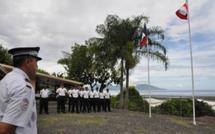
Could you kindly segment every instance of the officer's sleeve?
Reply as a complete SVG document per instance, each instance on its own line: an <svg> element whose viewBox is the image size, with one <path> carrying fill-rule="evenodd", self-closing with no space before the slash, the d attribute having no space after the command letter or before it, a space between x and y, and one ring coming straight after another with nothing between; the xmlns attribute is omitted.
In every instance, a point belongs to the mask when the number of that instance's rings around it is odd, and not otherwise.
<svg viewBox="0 0 215 134"><path fill-rule="evenodd" d="M64 89L65 93L69 93L68 92L66 88Z"/></svg>
<svg viewBox="0 0 215 134"><path fill-rule="evenodd" d="M42 88L40 91L40 97L42 94Z"/></svg>
<svg viewBox="0 0 215 134"><path fill-rule="evenodd" d="M59 87L56 91L56 93L59 93Z"/></svg>
<svg viewBox="0 0 215 134"><path fill-rule="evenodd" d="M33 89L26 89L26 85L24 84L16 84L21 82L13 82L16 83L15 85L13 84L8 85L8 93L9 97L8 104L5 110L5 113L2 119L2 123L3 122L14 125L14 126L25 127L29 121L30 117L32 113L32 109L30 109L30 107L31 103L32 103L30 98L32 97L31 95L31 91L29 91Z"/></svg>

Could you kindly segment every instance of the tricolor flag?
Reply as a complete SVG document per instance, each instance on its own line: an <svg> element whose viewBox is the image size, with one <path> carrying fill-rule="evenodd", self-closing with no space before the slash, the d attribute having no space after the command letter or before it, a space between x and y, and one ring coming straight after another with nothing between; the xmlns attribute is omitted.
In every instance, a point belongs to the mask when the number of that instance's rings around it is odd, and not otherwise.
<svg viewBox="0 0 215 134"><path fill-rule="evenodd" d="M146 24L144 24L144 28L142 33L142 37L139 44L140 44L140 47L142 47L148 43L148 36L147 38L148 32L147 31Z"/></svg>
<svg viewBox="0 0 215 134"><path fill-rule="evenodd" d="M181 19L187 20L188 18L188 5L187 1L186 1L181 8L176 11L176 15Z"/></svg>

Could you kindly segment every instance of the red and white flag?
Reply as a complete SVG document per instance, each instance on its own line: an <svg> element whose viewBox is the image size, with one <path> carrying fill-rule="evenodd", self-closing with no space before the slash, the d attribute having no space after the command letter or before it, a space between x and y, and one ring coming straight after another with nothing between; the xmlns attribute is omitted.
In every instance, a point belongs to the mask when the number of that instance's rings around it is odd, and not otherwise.
<svg viewBox="0 0 215 134"><path fill-rule="evenodd" d="M176 11L176 15L181 19L187 20L188 18L188 4L186 1L181 8Z"/></svg>
<svg viewBox="0 0 215 134"><path fill-rule="evenodd" d="M146 26L146 24L144 24L144 28L142 33L142 37L139 44L140 44L140 47L142 47L148 43L148 39L147 34L148 34Z"/></svg>

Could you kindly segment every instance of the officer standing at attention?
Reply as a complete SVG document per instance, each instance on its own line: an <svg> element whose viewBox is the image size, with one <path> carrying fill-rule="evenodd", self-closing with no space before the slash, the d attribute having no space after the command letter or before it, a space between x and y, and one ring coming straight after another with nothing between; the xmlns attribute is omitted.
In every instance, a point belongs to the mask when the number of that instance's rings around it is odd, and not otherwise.
<svg viewBox="0 0 215 134"><path fill-rule="evenodd" d="M95 105L94 100L94 96L93 87L90 92L89 90L89 110L90 112L93 111L95 112Z"/></svg>
<svg viewBox="0 0 215 134"><path fill-rule="evenodd" d="M98 87L96 87L96 90L94 92L94 98L95 108L98 113L100 108L99 96Z"/></svg>
<svg viewBox="0 0 215 134"><path fill-rule="evenodd" d="M83 97L84 101L83 106L83 112L86 112L86 110L89 114L89 94L88 87L85 87L85 89L83 93Z"/></svg>
<svg viewBox="0 0 215 134"><path fill-rule="evenodd" d="M39 114L42 114L43 109L44 109L46 114L49 114L48 109L48 101L49 97L48 99L50 92L48 88L48 85L47 87L42 89L40 92L40 110Z"/></svg>
<svg viewBox="0 0 215 134"><path fill-rule="evenodd" d="M71 108L72 106L73 108L74 102L72 93L74 89L71 85L71 87L68 91L69 101L68 108L68 112L71 112Z"/></svg>
<svg viewBox="0 0 215 134"><path fill-rule="evenodd" d="M76 109L76 113L79 113L79 100L78 102L79 98L78 99L79 95L79 89L76 87L72 92L73 100L74 102L72 107L72 111L73 113L75 108Z"/></svg>
<svg viewBox="0 0 215 134"><path fill-rule="evenodd" d="M99 112L101 111L105 111L105 107L104 103L105 105L104 100L104 93L102 89L100 89L99 96L100 99L99 100L100 105Z"/></svg>
<svg viewBox="0 0 215 134"><path fill-rule="evenodd" d="M83 103L84 99L83 101L83 95L84 91L82 87L80 86L78 87L79 91L79 111L82 112L83 112Z"/></svg>
<svg viewBox="0 0 215 134"><path fill-rule="evenodd" d="M58 97L57 101L58 99L57 106L57 111L58 113L62 112L65 113L65 109L66 97L67 92L66 87L65 89L63 84L61 84L61 85L56 91L57 95L58 93Z"/></svg>
<svg viewBox="0 0 215 134"><path fill-rule="evenodd" d="M105 94L105 112L107 109L110 113L111 111L111 107L110 109L111 101L111 95L108 88L107 87Z"/></svg>
<svg viewBox="0 0 215 134"><path fill-rule="evenodd" d="M13 55L13 63L14 67L12 71L5 76L0 82L0 134L37 134L37 117L35 97L35 92L31 83L30 84L30 80L35 78L37 67L37 61L41 60L41 58L37 56L40 48L38 47L22 47L18 48L9 49L8 53Z"/></svg>

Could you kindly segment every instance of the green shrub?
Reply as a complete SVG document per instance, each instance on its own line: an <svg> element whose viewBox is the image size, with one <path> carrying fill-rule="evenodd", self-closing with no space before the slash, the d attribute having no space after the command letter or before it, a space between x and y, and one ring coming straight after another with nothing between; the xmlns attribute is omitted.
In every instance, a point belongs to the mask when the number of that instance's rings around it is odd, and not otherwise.
<svg viewBox="0 0 215 134"><path fill-rule="evenodd" d="M162 114L167 114L181 116L187 117L191 117L193 114L192 108L193 108L192 100L190 99L171 99L161 104L161 105L154 108L153 107L153 111L155 111ZM211 116L215 116L215 111L206 103L195 100L196 116L204 116L206 115Z"/></svg>
<svg viewBox="0 0 215 134"><path fill-rule="evenodd" d="M215 116L215 110L213 110L211 106L206 103L202 101L195 101L196 111L196 116L202 116L206 115L211 116Z"/></svg>
<svg viewBox="0 0 215 134"><path fill-rule="evenodd" d="M148 112L148 107L149 105L147 101L143 100L142 96L139 93L135 88L136 87L129 87L129 100L128 109L134 111L141 111ZM112 107L115 108L119 108L119 106L120 94L119 93L116 97L112 97L111 101L112 100L112 101L111 104L112 102ZM123 93L125 97L125 90Z"/></svg>

